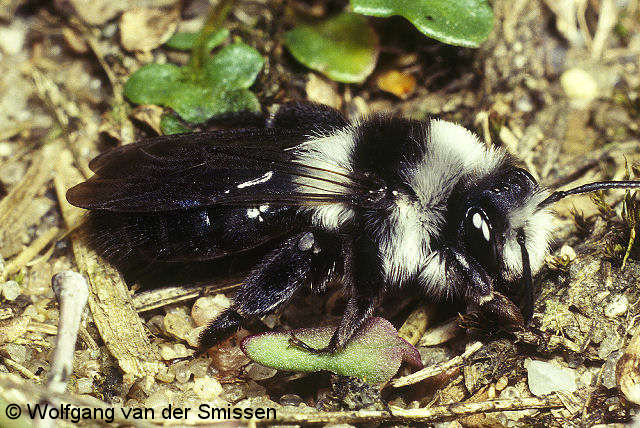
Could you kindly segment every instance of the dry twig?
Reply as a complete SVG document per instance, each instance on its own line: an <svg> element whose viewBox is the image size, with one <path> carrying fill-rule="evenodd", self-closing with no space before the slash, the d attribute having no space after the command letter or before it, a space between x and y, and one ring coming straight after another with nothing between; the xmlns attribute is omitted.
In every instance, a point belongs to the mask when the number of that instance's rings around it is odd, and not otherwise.
<svg viewBox="0 0 640 428"><path fill-rule="evenodd" d="M506 399L478 402L469 402L415 409L405 409L391 408L392 412L364 410L356 411L303 413L279 412L275 422L286 423L373 423L394 422L416 424L440 421L467 416L479 413L505 411L517 411L529 409L546 409L563 407L562 401L555 397L549 398L534 398Z"/></svg>
<svg viewBox="0 0 640 428"><path fill-rule="evenodd" d="M480 349L484 345L480 342L475 342L467 347L467 348L463 354L455 357L448 361L430 366L409 375L395 379L390 382L391 386L396 387L401 387L417 383L427 378L432 377L462 364L465 360L467 358Z"/></svg>

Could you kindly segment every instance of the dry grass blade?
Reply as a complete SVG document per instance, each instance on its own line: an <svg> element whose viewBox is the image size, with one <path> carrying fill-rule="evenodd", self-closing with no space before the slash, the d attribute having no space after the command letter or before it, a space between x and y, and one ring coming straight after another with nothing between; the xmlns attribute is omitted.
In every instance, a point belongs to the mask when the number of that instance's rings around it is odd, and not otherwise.
<svg viewBox="0 0 640 428"><path fill-rule="evenodd" d="M72 240L73 250L78 268L89 277L90 287L89 306L95 323L102 338L110 352L117 360L122 370L131 378L136 378L157 373L160 365L158 349L150 343L143 325L134 307L128 288L119 272L105 261L78 236L74 233ZM82 176L72 165L72 154L66 150L59 163L55 183L56 190L65 222L72 226L77 218L79 209L69 205L65 198L66 190L73 184L82 180Z"/></svg>
<svg viewBox="0 0 640 428"><path fill-rule="evenodd" d="M132 301L135 308L138 312L145 312L165 306L196 299L212 290L218 293L230 291L240 286L242 280L233 278L222 284L219 283L214 285L201 288L186 288L181 286L169 287L165 287L139 293L133 296Z"/></svg>
<svg viewBox="0 0 640 428"><path fill-rule="evenodd" d="M19 271L22 267L27 265L31 261L54 239L59 235L60 229L57 227L52 227L37 238L18 255L6 264L5 268L0 275L0 282L4 281L11 275Z"/></svg>
<svg viewBox="0 0 640 428"><path fill-rule="evenodd" d="M24 224L24 220L26 213L30 210L35 197L42 189L51 177L51 165L55 164L59 153L61 145L59 141L54 141L46 144L33 155L31 165L20 183L5 197L0 202L0 241L5 241L11 236L15 236L17 230L21 230L29 226Z"/></svg>

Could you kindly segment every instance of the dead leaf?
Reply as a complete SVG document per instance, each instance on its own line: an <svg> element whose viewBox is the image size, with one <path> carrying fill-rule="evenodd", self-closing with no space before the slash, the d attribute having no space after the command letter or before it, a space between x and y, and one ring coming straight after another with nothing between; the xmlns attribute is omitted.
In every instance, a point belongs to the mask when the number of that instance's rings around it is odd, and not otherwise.
<svg viewBox="0 0 640 428"><path fill-rule="evenodd" d="M150 51L158 47L167 41L175 31L177 27L179 15L179 9L173 9L168 12L165 10L145 8L136 8L126 12L121 16L120 23L120 33L121 43L124 48L129 51Z"/></svg>
<svg viewBox="0 0 640 428"><path fill-rule="evenodd" d="M394 70L390 70L379 75L376 82L379 89L393 94L402 99L406 99L415 91L416 85L416 79L410 74Z"/></svg>
<svg viewBox="0 0 640 428"><path fill-rule="evenodd" d="M59 8L66 9L70 6L82 21L90 25L101 25L114 18L128 7L129 5L127 0L58 0L56 3Z"/></svg>
<svg viewBox="0 0 640 428"><path fill-rule="evenodd" d="M131 113L132 117L146 124L152 128L157 134L162 134L160 126L161 117L164 111L163 107L155 105L141 105L134 108Z"/></svg>

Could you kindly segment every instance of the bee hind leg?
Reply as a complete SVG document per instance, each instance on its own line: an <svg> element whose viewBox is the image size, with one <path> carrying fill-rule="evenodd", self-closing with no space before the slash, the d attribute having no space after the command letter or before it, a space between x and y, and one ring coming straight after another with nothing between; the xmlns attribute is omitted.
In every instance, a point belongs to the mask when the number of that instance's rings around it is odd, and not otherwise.
<svg viewBox="0 0 640 428"><path fill-rule="evenodd" d="M239 290L232 307L213 320L201 334L199 338L199 352L203 352L234 334L245 322L249 318L264 316L276 310L288 302L299 289L313 282L314 278L327 276L335 261L335 254L330 245L320 248L315 234L307 231L298 234L286 240L275 250L268 255L249 275Z"/></svg>
<svg viewBox="0 0 640 428"><path fill-rule="evenodd" d="M310 346L294 336L290 340L291 344L309 352L317 354L333 354L343 349L362 325L373 313L384 293L383 282L378 269L376 269L377 253L374 246L366 239L361 239L357 242L353 242L346 237L341 244L342 255L344 262L343 287L348 299L341 320L326 347L316 348Z"/></svg>

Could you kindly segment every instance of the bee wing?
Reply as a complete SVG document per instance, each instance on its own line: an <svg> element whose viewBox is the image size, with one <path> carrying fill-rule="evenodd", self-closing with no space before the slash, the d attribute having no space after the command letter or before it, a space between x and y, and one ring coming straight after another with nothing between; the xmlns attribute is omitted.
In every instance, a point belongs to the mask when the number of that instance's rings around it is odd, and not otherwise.
<svg viewBox="0 0 640 428"><path fill-rule="evenodd" d="M176 210L215 205L245 205L267 203L277 203L291 205L344 202L353 201L353 196L322 174L315 174L314 168L296 163L293 149L306 139L294 130L274 128L206 132L165 136L145 140L116 148L97 157L89 165L96 175L70 189L67 194L68 201L74 205L87 209L126 212L151 212ZM291 181L303 176L311 183L305 186L295 185Z"/></svg>

